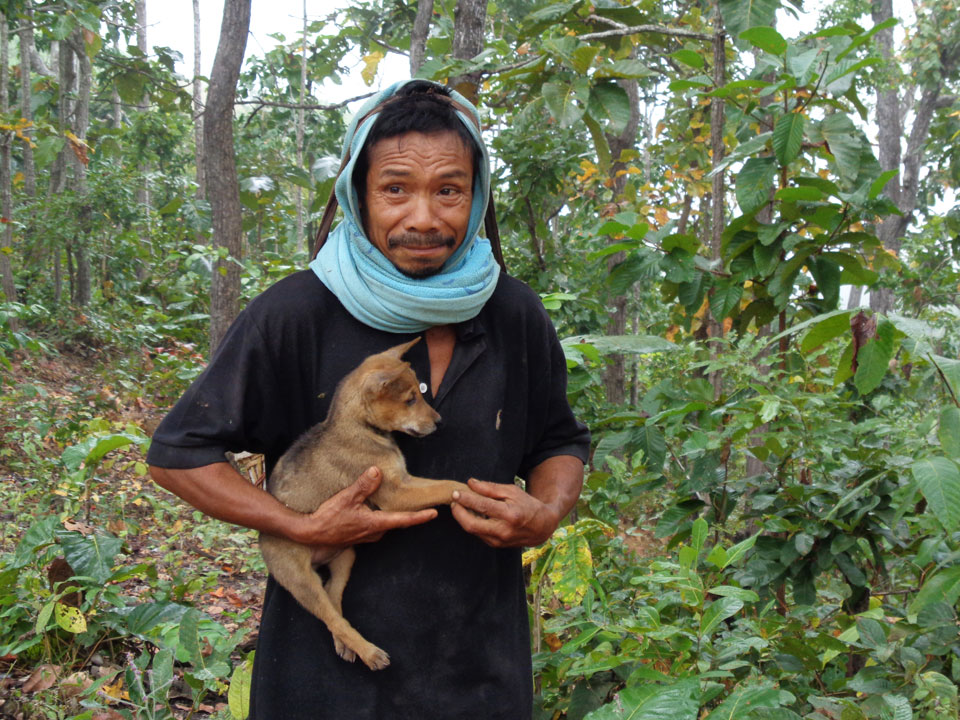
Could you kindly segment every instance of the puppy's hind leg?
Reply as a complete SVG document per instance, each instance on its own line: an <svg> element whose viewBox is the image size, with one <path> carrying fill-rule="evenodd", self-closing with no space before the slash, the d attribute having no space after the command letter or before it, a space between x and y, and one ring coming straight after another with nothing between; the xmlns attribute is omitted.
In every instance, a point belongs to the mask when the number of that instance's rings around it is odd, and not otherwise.
<svg viewBox="0 0 960 720"><path fill-rule="evenodd" d="M324 587L336 611L342 615L342 596L351 572L356 556L355 550L351 547L344 550L327 564L330 576ZM355 658L355 653L343 644L339 637L335 637L335 646L337 654L344 659L352 662Z"/></svg>
<svg viewBox="0 0 960 720"><path fill-rule="evenodd" d="M279 583L290 592L303 607L324 622L333 636L339 653L339 644L348 648L372 670L379 670L389 666L389 655L365 639L354 629L333 604L316 572L312 569L310 549L277 539L272 543L261 538L261 549L270 572ZM287 545L283 552L273 552L274 545Z"/></svg>

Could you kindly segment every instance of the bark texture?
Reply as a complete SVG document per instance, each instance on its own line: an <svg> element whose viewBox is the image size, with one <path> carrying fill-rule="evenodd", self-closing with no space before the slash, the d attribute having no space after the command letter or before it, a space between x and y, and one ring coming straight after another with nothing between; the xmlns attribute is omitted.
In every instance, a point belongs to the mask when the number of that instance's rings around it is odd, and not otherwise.
<svg viewBox="0 0 960 720"><path fill-rule="evenodd" d="M192 99L193 103L197 198L206 200L206 178L204 168L204 150L203 135L204 131L203 118L203 100L201 76L201 24L199 0L193 0L193 31L194 53Z"/></svg>
<svg viewBox="0 0 960 720"><path fill-rule="evenodd" d="M415 77L423 63L425 55L427 38L428 38L433 11L434 0L419 0L417 7L417 12L411 34L410 53L410 77Z"/></svg>
<svg viewBox="0 0 960 720"><path fill-rule="evenodd" d="M2 205L3 225L2 240L0 240L0 287L6 300L12 302L17 300L11 259L13 242L12 233L13 226L10 220L12 213L12 194L11 153L12 133L5 132L0 139L0 205ZM8 61L9 43L7 19L4 13L0 12L0 113L4 114L8 112L9 68ZM17 329L16 320L12 318L7 321L13 331Z"/></svg>
<svg viewBox="0 0 960 720"><path fill-rule="evenodd" d="M218 47L211 74L205 114L204 137L208 197L211 205L214 248L225 248L228 257L224 260L218 260L213 269L211 288L210 329L211 351L215 349L239 311L240 268L237 263L241 259L242 245L241 209L234 152L233 117L235 92L242 64L249 29L251 0L225 0Z"/></svg>
<svg viewBox="0 0 960 720"><path fill-rule="evenodd" d="M32 66L31 58L33 47L33 15L32 0L25 0L23 12L24 16L18 32L20 41L21 97L20 109L21 117L28 121L32 121L32 84L31 80ZM22 157L22 170L24 178L24 192L27 197L32 198L36 197L36 173L33 149L31 142L24 140L21 147ZM32 131L28 130L24 133L29 137Z"/></svg>
<svg viewBox="0 0 960 720"><path fill-rule="evenodd" d="M471 59L480 53L484 46L484 27L486 16L487 0L458 0L455 10L455 19L453 43L453 56L458 59ZM473 102L476 101L478 88L482 73L476 72L450 78L448 84Z"/></svg>

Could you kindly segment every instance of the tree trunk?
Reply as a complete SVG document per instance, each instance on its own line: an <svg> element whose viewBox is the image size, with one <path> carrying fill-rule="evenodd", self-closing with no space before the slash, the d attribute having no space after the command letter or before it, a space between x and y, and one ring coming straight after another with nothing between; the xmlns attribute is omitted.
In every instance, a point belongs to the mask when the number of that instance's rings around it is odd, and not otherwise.
<svg viewBox="0 0 960 720"><path fill-rule="evenodd" d="M307 68L307 59L306 55L307 43L307 13L306 0L303 0L303 15L301 53L299 104L296 127L296 167L299 169L303 167L303 160L305 125L306 112L303 106L306 98ZM300 186L296 185L295 190L296 224L296 248L298 252L303 251L305 246L304 233L304 213L303 190Z"/></svg>
<svg viewBox="0 0 960 720"><path fill-rule="evenodd" d="M471 59L480 53L484 46L484 27L488 0L458 0L454 14L455 21L452 54L456 59ZM476 102L478 88L482 73L469 73L464 75L450 78L448 84L473 102Z"/></svg>
<svg viewBox="0 0 960 720"><path fill-rule="evenodd" d="M419 0L417 7L417 12L411 34L410 49L410 77L416 77L424 59L433 11L434 0Z"/></svg>
<svg viewBox="0 0 960 720"><path fill-rule="evenodd" d="M218 47L212 70L206 106L204 134L208 193L211 206L214 248L225 248L228 258L216 262L213 272L211 287L210 329L211 351L215 350L238 312L240 288L240 267L242 235L241 211L233 141L233 114L235 93L244 55L249 27L251 0L225 0Z"/></svg>
<svg viewBox="0 0 960 720"><path fill-rule="evenodd" d="M92 298L92 276L89 249L89 245L92 208L88 201L88 192L86 174L86 160L82 153L74 151L71 155L74 169L74 190L80 205L78 221L79 229L75 250L77 269L75 292L75 302L82 307L88 305ZM71 53L66 51L71 49L77 60L77 95L74 107L73 132L82 143L86 140L89 123L89 111L93 79L91 60L85 51L83 35L80 30L75 30L72 36L71 48L62 49L68 57Z"/></svg>
<svg viewBox="0 0 960 720"><path fill-rule="evenodd" d="M22 118L28 121L32 121L32 89L31 74L32 70L31 53L33 46L33 15L32 0L24 0L24 18L19 30L20 47L21 93L20 113ZM23 140L22 145L22 170L24 178L24 192L28 198L34 198L36 194L36 174L33 147L29 140ZM32 130L27 129L24 133L29 136Z"/></svg>
<svg viewBox="0 0 960 720"><path fill-rule="evenodd" d="M201 33L199 0L193 0L194 57L193 78L193 99L195 154L197 199L206 200L206 183L204 165L204 146L203 142L204 128L204 114L201 75Z"/></svg>
<svg viewBox="0 0 960 720"><path fill-rule="evenodd" d="M713 176L711 192L712 201L710 243L711 259L717 260L721 259L722 239L725 222L725 181L724 174L721 170ZM725 147L723 137L725 118L725 104L721 97L712 98L710 119L712 162L716 165L723 159ZM713 81L715 87L722 87L725 83L725 33L718 3L714 10L713 64ZM716 320L708 308L707 317L703 320L707 325L711 358L716 359L719 345L713 338L723 337L723 325ZM715 399L719 399L722 393L722 374L718 371L713 371L709 376L714 392Z"/></svg>
<svg viewBox="0 0 960 720"><path fill-rule="evenodd" d="M611 157L615 159L611 166L609 175L615 204L619 203L626 184L627 174L621 171L626 169L626 164L619 161L623 151L635 146L640 121L639 88L635 79L618 81L629 98L631 111L630 118L622 132L617 136L607 134L607 141L610 148ZM626 377L625 358L621 353L608 357L604 372L605 391L608 402L614 405L622 405L626 400ZM606 328L606 335L625 335L627 318L627 293L609 300L610 320ZM625 259L625 254L620 252L608 257L607 266L608 272ZM613 238L609 238L610 243L616 242Z"/></svg>
<svg viewBox="0 0 960 720"><path fill-rule="evenodd" d="M11 147L12 141L12 133L4 132L2 138L2 146L0 146L0 206L2 206L3 224L2 240L0 238L0 287L6 300L15 303L17 299L11 259L13 247L12 205ZM6 115L9 110L9 40L6 14L0 11L0 114ZM12 330L17 330L17 320L12 317L7 321Z"/></svg>

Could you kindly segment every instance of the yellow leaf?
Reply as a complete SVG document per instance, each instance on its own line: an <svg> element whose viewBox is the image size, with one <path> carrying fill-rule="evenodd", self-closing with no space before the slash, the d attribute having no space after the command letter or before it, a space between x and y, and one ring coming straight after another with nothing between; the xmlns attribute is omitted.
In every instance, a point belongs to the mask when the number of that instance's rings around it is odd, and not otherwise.
<svg viewBox="0 0 960 720"><path fill-rule="evenodd" d="M84 615L79 608L57 602L55 606L55 618L58 625L63 629L74 634L78 634L86 631L87 625Z"/></svg>
<svg viewBox="0 0 960 720"><path fill-rule="evenodd" d="M702 320L709 308L709 296L705 296L703 301L700 307L693 317L699 320Z"/></svg>
<svg viewBox="0 0 960 720"><path fill-rule="evenodd" d="M663 206L658 206L655 211L655 216L657 224L662 227L667 224L669 220L669 216L667 210Z"/></svg>
<svg viewBox="0 0 960 720"><path fill-rule="evenodd" d="M525 567L529 566L545 554L550 548L549 544L544 544L538 547L529 549L522 554L522 565Z"/></svg>
<svg viewBox="0 0 960 720"><path fill-rule="evenodd" d="M386 55L380 51L375 51L361 58L365 66L361 71L361 75L367 86L372 85L375 79L379 63Z"/></svg>

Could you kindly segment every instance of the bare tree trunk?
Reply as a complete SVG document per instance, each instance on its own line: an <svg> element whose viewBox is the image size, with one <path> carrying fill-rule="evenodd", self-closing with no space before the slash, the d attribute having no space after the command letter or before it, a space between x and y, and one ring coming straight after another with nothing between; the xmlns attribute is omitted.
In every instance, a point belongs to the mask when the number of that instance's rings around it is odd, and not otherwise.
<svg viewBox="0 0 960 720"><path fill-rule="evenodd" d="M137 269L138 280L145 280L149 271L149 260L151 245L151 198L149 176L151 169L149 162L141 162L138 168L141 178L136 194L136 199L139 211L142 216L138 233L143 255ZM147 21L146 0L136 0L135 6L137 47L145 57L147 53ZM139 113L145 113L149 107L149 98L146 92L137 107Z"/></svg>
<svg viewBox="0 0 960 720"><path fill-rule="evenodd" d="M415 77L421 66L423 64L433 11L434 0L419 0L417 7L417 12L411 34L410 49L410 77Z"/></svg>
<svg viewBox="0 0 960 720"><path fill-rule="evenodd" d="M240 288L240 268L238 264L242 250L242 223L234 149L233 122L234 97L243 59L249 27L251 4L250 0L225 0L218 47L212 70L206 106L204 134L208 191L212 214L214 247L225 247L228 256L226 260L218 260L212 273L210 323L211 351L215 349L238 312Z"/></svg>
<svg viewBox="0 0 960 720"><path fill-rule="evenodd" d="M75 300L78 305L85 306L89 304L92 298L92 277L89 250L90 231L92 208L88 201L88 192L86 174L86 160L82 153L72 152L74 172L74 189L80 203L79 216L79 233L75 250L77 269L75 292ZM71 46L77 61L77 96L74 112L73 132L82 143L86 140L89 123L89 111L92 86L92 63L85 50L83 36L77 29L72 36Z"/></svg>
<svg viewBox="0 0 960 720"><path fill-rule="evenodd" d="M624 150L634 147L640 122L639 89L636 80L619 80L629 99L631 111L630 118L622 132L616 136L606 134L612 157L617 159L611 164L610 173L614 204L618 203L625 188L627 175L619 171L626 169L626 164L619 161ZM614 405L622 405L626 400L626 377L625 358L621 353L608 357L604 372L604 382L607 401ZM627 303L628 297L626 293L610 300L610 321L606 328L606 335L626 335L627 311ZM625 259L624 252L619 252L607 257L608 272ZM608 242L616 242L611 237Z"/></svg>
<svg viewBox="0 0 960 720"><path fill-rule="evenodd" d="M0 287L6 300L14 303L17 299L11 260L13 244L13 226L10 221L12 214L12 192L11 155L12 133L3 132L0 148L0 209L4 218L2 238L0 242ZM9 110L9 40L6 14L0 11L0 114L6 115ZM7 322L15 332L18 328L16 319L11 317Z"/></svg>
<svg viewBox="0 0 960 720"><path fill-rule="evenodd" d="M193 99L195 154L197 193L197 198L206 200L206 179L204 165L204 145L203 141L204 129L204 114L201 75L201 33L199 0L193 0L194 57L193 78Z"/></svg>
<svg viewBox="0 0 960 720"><path fill-rule="evenodd" d="M296 134L296 165L298 169L303 167L303 160L305 125L305 110L303 106L306 98L307 66L306 50L307 46L307 11L306 0L303 0L303 17L301 51L301 69L300 76L299 107L297 115ZM303 251L305 246L304 235L304 214L303 189L298 184L295 189L296 223L296 248L298 252Z"/></svg>
<svg viewBox="0 0 960 720"><path fill-rule="evenodd" d="M455 21L452 54L456 59L471 59L480 53L484 46L484 27L488 0L458 0L454 12ZM478 88L481 77L481 73L470 73L450 78L448 84L473 102L476 101Z"/></svg>
<svg viewBox="0 0 960 720"><path fill-rule="evenodd" d="M20 109L21 117L29 122L33 119L32 111L31 52L33 45L33 15L32 0L24 0L24 18L19 29L20 47L21 85L21 98ZM22 144L22 170L24 178L24 191L27 197L32 198L36 197L36 174L33 147L29 140L24 140ZM29 135L31 131L26 129L25 134Z"/></svg>
<svg viewBox="0 0 960 720"><path fill-rule="evenodd" d="M712 259L717 260L721 259L722 238L725 222L725 181L724 174L721 170L713 176L711 192L712 197L710 246ZM713 80L715 87L722 87L725 83L725 33L718 3L714 10L713 64ZM712 160L715 165L721 161L724 155L723 131L725 119L725 106L722 98L716 97L711 100L711 117L710 121ZM719 345L714 339L722 337L724 332L722 324L716 321L712 312L708 311L705 320L708 330L711 358L716 358ZM709 374L714 391L714 398L719 399L722 393L722 375L718 370Z"/></svg>

